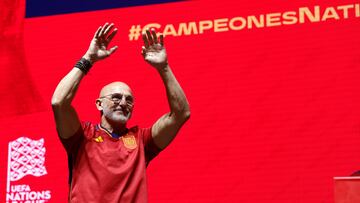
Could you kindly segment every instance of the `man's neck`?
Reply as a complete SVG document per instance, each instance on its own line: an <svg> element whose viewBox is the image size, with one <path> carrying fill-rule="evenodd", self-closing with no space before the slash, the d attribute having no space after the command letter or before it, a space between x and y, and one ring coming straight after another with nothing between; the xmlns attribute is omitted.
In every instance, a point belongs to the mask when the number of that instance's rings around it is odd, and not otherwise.
<svg viewBox="0 0 360 203"><path fill-rule="evenodd" d="M125 134L127 131L127 129L126 124L122 124L112 123L104 118L105 117L102 117L101 122L101 127L105 128L105 129L111 133L115 133L119 135Z"/></svg>

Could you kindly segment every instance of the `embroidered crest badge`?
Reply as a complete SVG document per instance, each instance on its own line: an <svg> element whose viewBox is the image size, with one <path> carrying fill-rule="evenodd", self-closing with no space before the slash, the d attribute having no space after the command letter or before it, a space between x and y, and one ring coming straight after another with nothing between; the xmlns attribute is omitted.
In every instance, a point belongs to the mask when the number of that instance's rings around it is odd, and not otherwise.
<svg viewBox="0 0 360 203"><path fill-rule="evenodd" d="M128 135L124 136L121 138L125 147L129 149L135 149L137 146L136 140L134 136L132 135Z"/></svg>

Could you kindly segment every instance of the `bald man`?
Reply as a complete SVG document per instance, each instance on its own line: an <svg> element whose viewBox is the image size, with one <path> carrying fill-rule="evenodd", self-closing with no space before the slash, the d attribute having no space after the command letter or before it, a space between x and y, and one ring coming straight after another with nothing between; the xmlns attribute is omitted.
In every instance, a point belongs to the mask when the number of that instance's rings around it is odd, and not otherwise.
<svg viewBox="0 0 360 203"><path fill-rule="evenodd" d="M75 110L71 104L80 83L83 78L93 65L98 61L106 58L114 53L118 47L107 48L109 44L115 35L117 31L113 24L106 23L98 28L85 55L79 60L71 71L58 84L52 98L52 105L58 134L63 145L67 151L70 176L69 181L69 202L76 203L120 203L147 202L146 167L151 160L172 141L182 126L188 119L190 115L189 105L184 93L172 72L168 63L167 56L163 41L163 35L157 36L154 30L148 30L142 35L144 43L141 52L146 62L156 69L164 83L170 108L170 111L161 117L150 128L127 127L127 122L131 117L134 105L134 100L132 92L129 86L122 82L113 82L103 87L96 102L96 107L100 111L101 119L99 124L80 121Z"/></svg>

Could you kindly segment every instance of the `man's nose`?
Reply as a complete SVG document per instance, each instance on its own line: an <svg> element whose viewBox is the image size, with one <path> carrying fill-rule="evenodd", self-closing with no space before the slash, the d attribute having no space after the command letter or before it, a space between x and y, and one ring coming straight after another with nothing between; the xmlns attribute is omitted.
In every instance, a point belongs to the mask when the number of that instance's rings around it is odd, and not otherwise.
<svg viewBox="0 0 360 203"><path fill-rule="evenodd" d="M127 102L125 97L123 96L120 101L119 104L122 106L126 106Z"/></svg>

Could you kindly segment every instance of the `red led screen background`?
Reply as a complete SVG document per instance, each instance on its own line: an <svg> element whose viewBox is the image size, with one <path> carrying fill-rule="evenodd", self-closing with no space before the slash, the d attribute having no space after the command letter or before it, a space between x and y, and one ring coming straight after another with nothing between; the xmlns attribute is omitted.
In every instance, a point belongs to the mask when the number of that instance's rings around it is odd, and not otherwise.
<svg viewBox="0 0 360 203"><path fill-rule="evenodd" d="M333 202L333 176L348 176L360 168L360 48L360 10L358 1L300 1L294 2L274 1L270 2L254 1L213 1L195 0L189 1L29 18L23 16L25 3L21 1L6 1L0 4L0 62L1 66L0 135L0 202L7 202L7 184L24 198L31 198L31 191L46 192L44 197L49 202L67 202L68 176L66 154L57 137L50 105L51 96L57 84L85 52L96 29L106 22L114 22L119 30L111 45L119 45L117 52L109 58L96 64L82 82L73 104L82 120L99 122L99 114L94 103L102 86L113 81L124 81L130 85L136 98L136 105L129 125L150 126L169 109L164 88L157 72L144 62L140 53L143 42L130 34L130 29L152 24L160 32L166 32L165 43L169 57L169 63L186 94L191 107L191 117L172 144L150 163L148 171L149 202L213 202L324 203ZM21 137L44 141L46 175L40 176L27 175L16 181L9 181L9 143ZM259 17L264 16L264 24L253 24L249 28L250 16ZM311 18L306 11L320 12ZM306 14L302 23L298 13Z"/></svg>

